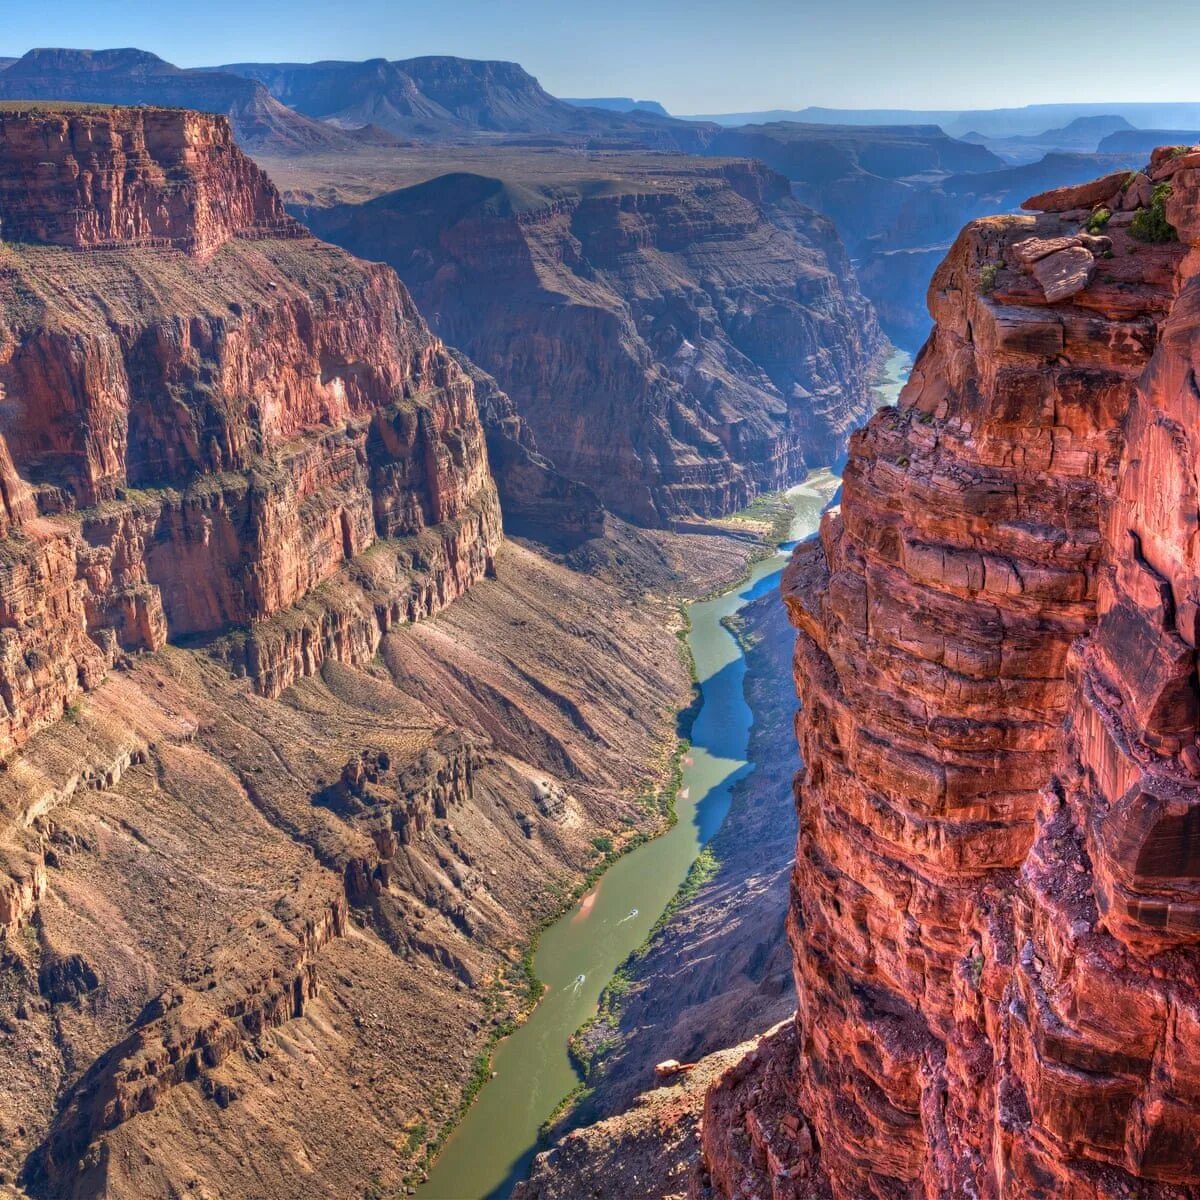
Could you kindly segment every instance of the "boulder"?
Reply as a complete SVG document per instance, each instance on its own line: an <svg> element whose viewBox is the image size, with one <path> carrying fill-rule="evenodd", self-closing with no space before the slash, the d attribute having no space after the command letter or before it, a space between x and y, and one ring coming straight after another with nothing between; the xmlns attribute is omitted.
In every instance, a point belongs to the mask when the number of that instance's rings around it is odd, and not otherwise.
<svg viewBox="0 0 1200 1200"><path fill-rule="evenodd" d="M1021 206L1024 210L1058 213L1063 213L1076 209L1091 209L1098 205L1108 203L1122 186L1128 175L1128 171L1119 171L1087 183L1053 189L1035 195L1025 200Z"/></svg>

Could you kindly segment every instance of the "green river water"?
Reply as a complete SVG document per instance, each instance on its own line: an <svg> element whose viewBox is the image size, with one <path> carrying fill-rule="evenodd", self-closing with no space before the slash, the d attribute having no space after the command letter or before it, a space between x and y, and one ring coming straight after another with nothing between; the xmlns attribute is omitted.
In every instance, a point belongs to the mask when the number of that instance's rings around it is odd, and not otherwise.
<svg viewBox="0 0 1200 1200"><path fill-rule="evenodd" d="M548 990L526 1022L496 1048L493 1060L494 1079L487 1083L449 1140L417 1194L419 1200L504 1200L530 1167L540 1126L580 1080L567 1052L568 1039L595 1010L601 992L629 953L640 945L685 878L698 853L718 830L729 808L731 785L754 768L746 757L753 715L743 696L744 660L736 641L721 622L748 602L778 587L780 574L795 542L815 532L821 512L839 485L838 477L822 469L785 493L794 510L789 538L773 555L754 564L747 579L715 598L690 605L691 629L688 637L703 701L693 726L676 806L678 821L670 830L616 861L588 894L542 934L533 966ZM888 362L876 390L880 403L894 403L912 360L898 351Z"/></svg>

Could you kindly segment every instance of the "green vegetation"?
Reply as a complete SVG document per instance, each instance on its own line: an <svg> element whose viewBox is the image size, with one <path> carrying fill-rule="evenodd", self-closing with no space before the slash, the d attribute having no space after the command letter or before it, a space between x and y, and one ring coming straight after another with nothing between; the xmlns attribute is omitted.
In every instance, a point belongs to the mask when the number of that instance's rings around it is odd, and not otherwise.
<svg viewBox="0 0 1200 1200"><path fill-rule="evenodd" d="M1108 223L1112 215L1111 211L1107 208L1101 207L1093 212L1089 218L1085 227L1088 233L1093 234L1099 233Z"/></svg>
<svg viewBox="0 0 1200 1200"><path fill-rule="evenodd" d="M1171 185L1165 182L1159 184L1154 188L1150 207L1137 209L1129 228L1131 236L1140 241L1147 243L1164 243L1177 240L1177 233L1166 219L1165 206L1172 193Z"/></svg>
<svg viewBox="0 0 1200 1200"><path fill-rule="evenodd" d="M427 1126L425 1121L417 1120L406 1132L405 1136L406 1146L409 1153L415 1153L425 1141L427 1134Z"/></svg>
<svg viewBox="0 0 1200 1200"><path fill-rule="evenodd" d="M592 838L592 844L593 848L602 854L609 854L613 849L613 839L607 835L603 835Z"/></svg>
<svg viewBox="0 0 1200 1200"><path fill-rule="evenodd" d="M981 294L988 295L994 291L997 285L998 277L1002 265L998 263L987 263L981 268L979 278L979 289Z"/></svg>
<svg viewBox="0 0 1200 1200"><path fill-rule="evenodd" d="M967 974L977 991L981 986L984 966L984 960L981 954L975 953L967 957L965 964Z"/></svg>

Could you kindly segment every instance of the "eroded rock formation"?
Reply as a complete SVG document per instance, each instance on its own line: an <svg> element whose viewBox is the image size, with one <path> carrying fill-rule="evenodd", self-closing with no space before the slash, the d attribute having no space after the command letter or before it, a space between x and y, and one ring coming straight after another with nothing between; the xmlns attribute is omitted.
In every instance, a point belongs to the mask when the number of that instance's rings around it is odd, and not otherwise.
<svg viewBox="0 0 1200 1200"><path fill-rule="evenodd" d="M757 164L638 155L580 156L503 153L474 156L472 170L453 171L361 204L301 210L321 236L396 267L437 331L495 376L558 471L593 488L611 510L646 525L687 514L721 515L840 456L849 430L870 410L869 375L883 344L872 312L859 295L851 267L830 223L792 200L786 180Z"/></svg>
<svg viewBox="0 0 1200 1200"><path fill-rule="evenodd" d="M0 294L0 394L3 398L4 553L1 754L18 745L94 685L121 650L156 649L168 638L209 636L245 628L224 651L270 695L327 660L368 661L389 624L434 612L487 572L499 538L499 513L470 381L423 324L395 275L316 242L284 212L267 177L235 148L226 120L181 110L6 112L0 120L0 226L6 238ZM312 591L378 542L381 550L360 570L377 602Z"/></svg>
<svg viewBox="0 0 1200 1200"><path fill-rule="evenodd" d="M1125 177L1030 202L1047 216L983 220L967 228L934 278L929 295L936 326L896 410L882 412L853 440L841 511L825 518L819 540L799 548L784 584L798 636L794 667L804 706L797 723L806 769L798 780L801 826L789 921L799 992L797 1060L785 1083L764 1067L746 1121L787 1093L815 1134L814 1154L761 1184L779 1198L829 1186L836 1198L1200 1196L1200 977L1197 632L1195 327L1200 285L1200 154L1155 153L1147 177L1173 185L1165 210L1181 241L1147 245L1130 237L1130 221L1110 220L1082 283L1063 296L1039 277L1028 239L1054 243L1050 253L1093 249L1079 234L1092 205L1119 212ZM732 1197L757 1168L754 1148L716 1128L710 1166L717 1193ZM712 1094L709 1117L721 1125L720 1093Z"/></svg>

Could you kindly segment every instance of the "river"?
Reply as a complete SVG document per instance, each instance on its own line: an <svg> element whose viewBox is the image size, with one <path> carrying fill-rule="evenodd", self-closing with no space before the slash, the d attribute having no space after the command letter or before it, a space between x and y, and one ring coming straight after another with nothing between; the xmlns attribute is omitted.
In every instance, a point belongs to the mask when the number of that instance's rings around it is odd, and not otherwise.
<svg viewBox="0 0 1200 1200"><path fill-rule="evenodd" d="M796 542L815 532L821 512L841 482L836 475L821 469L785 494L794 511L788 538L774 554L754 564L745 580L715 598L690 605L691 628L688 638L703 701L691 732L691 749L683 764L682 785L676 804L678 821L671 829L616 861L588 894L542 934L534 962L535 972L548 988L526 1022L496 1048L492 1065L497 1077L487 1084L447 1142L417 1195L420 1200L504 1200L529 1169L540 1126L580 1080L567 1052L568 1040L596 1009L600 994L621 962L642 942L686 876L696 856L724 822L733 783L754 768L746 757L753 715L743 695L744 659L737 642L721 622L748 602L778 587L779 577ZM875 391L880 404L894 404L912 359L899 350L886 363Z"/></svg>

